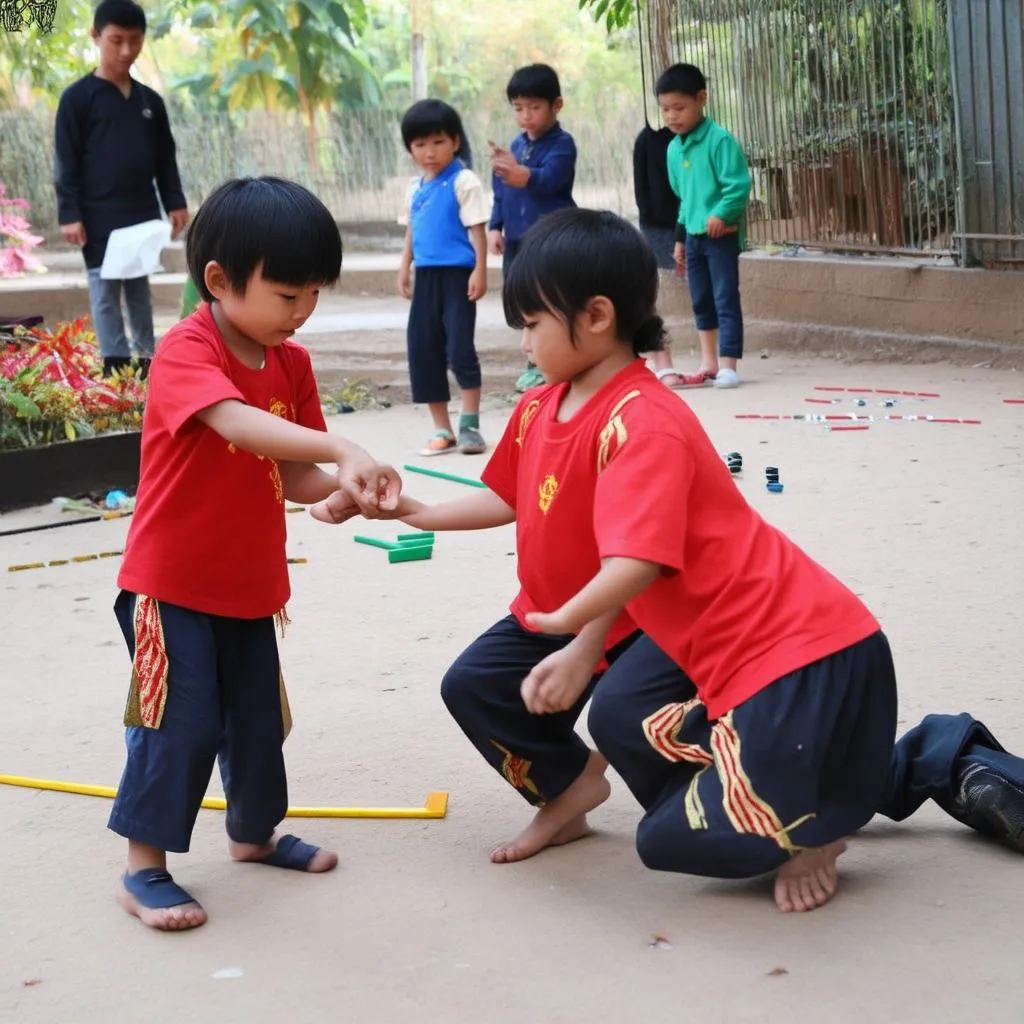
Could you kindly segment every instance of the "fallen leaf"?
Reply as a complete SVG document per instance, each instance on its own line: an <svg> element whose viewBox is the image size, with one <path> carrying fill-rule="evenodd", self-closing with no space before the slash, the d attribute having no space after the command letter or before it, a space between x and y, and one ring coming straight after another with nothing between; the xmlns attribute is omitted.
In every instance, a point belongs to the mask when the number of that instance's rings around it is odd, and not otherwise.
<svg viewBox="0 0 1024 1024"><path fill-rule="evenodd" d="M778 976L788 975L789 971L785 968L780 966L776 966L767 972L767 976L771 977Z"/></svg>

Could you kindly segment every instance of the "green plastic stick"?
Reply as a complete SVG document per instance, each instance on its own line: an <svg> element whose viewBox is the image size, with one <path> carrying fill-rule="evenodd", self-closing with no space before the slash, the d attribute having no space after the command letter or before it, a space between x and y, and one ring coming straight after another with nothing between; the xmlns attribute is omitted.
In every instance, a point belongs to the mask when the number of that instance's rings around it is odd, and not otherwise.
<svg viewBox="0 0 1024 1024"><path fill-rule="evenodd" d="M403 468L407 471L447 481L466 485L479 488L486 489L487 485L479 480L460 476L409 464L405 464Z"/></svg>
<svg viewBox="0 0 1024 1024"><path fill-rule="evenodd" d="M435 536L434 532L426 531L408 534L399 534L396 540L400 543L409 543L427 539L433 540Z"/></svg>
<svg viewBox="0 0 1024 1024"><path fill-rule="evenodd" d="M390 551L396 550L403 545L362 535L354 535L354 542L375 547Z"/></svg>
<svg viewBox="0 0 1024 1024"><path fill-rule="evenodd" d="M422 560L427 560L432 558L432 547L424 545L401 545L396 549L388 551L388 561L393 564L395 563Z"/></svg>
<svg viewBox="0 0 1024 1024"><path fill-rule="evenodd" d="M406 540L399 539L399 542L394 547L404 549L422 547L432 547L434 543L434 538L430 536L431 537L417 538Z"/></svg>

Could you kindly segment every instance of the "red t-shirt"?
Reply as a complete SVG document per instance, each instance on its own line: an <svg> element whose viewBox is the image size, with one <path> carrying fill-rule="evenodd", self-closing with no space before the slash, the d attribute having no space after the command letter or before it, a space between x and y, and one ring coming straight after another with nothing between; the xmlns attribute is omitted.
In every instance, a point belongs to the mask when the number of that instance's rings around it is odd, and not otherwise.
<svg viewBox="0 0 1024 1024"><path fill-rule="evenodd" d="M140 484L118 583L121 588L204 613L246 619L268 617L283 609L290 595L285 549L286 531L282 482L276 461L239 450L196 418L197 413L223 400L238 400L312 429L327 430L308 353L294 342L266 349L266 367L254 371L237 360L224 343L207 304L173 327L160 342L151 366L142 434Z"/></svg>
<svg viewBox="0 0 1024 1024"><path fill-rule="evenodd" d="M649 372L640 360L617 375L566 424L554 420L568 385L533 391L521 402L483 479L517 510L521 592L513 607L517 615L535 608L553 611L596 573L601 558L620 556L656 562L667 570L652 586L626 606L632 620L692 678L712 720L719 717L780 677L864 639L881 628L859 598L766 521L746 501L693 411ZM563 516L556 528L552 513L572 480L572 517ZM537 511L536 494L554 494L547 517Z"/></svg>

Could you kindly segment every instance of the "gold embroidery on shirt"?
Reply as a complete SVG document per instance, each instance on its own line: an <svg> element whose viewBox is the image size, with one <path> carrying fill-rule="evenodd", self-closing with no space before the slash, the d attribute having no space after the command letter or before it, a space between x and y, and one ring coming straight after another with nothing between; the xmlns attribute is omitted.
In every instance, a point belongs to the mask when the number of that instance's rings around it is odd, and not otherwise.
<svg viewBox="0 0 1024 1024"><path fill-rule="evenodd" d="M274 487L275 497L279 504L284 504L284 493L283 482L277 461L271 460L270 478ZM272 398L268 410L274 416L288 420L288 407L282 400Z"/></svg>
<svg viewBox="0 0 1024 1024"><path fill-rule="evenodd" d="M546 515L557 495L559 485L557 479L554 475L548 474L539 487L539 509Z"/></svg>
<svg viewBox="0 0 1024 1024"><path fill-rule="evenodd" d="M521 414L519 428L516 440L516 444L522 447L526 432L529 426L539 409L540 404L538 400L533 400L526 406Z"/></svg>
<svg viewBox="0 0 1024 1024"><path fill-rule="evenodd" d="M633 390L625 395L612 410L608 421L599 435L597 461L597 473L602 472L617 450L621 449L628 439L628 433L620 413L626 405L642 393L638 390Z"/></svg>
<svg viewBox="0 0 1024 1024"><path fill-rule="evenodd" d="M284 504L284 495L283 482L277 461L270 459L271 467L269 475L274 489L275 498L279 504ZM294 408L290 417L288 404L273 397L270 402L268 412L277 417L294 422ZM230 454L236 454L238 450L234 443L228 443L227 449ZM261 462L265 461L267 457L260 455L254 456Z"/></svg>

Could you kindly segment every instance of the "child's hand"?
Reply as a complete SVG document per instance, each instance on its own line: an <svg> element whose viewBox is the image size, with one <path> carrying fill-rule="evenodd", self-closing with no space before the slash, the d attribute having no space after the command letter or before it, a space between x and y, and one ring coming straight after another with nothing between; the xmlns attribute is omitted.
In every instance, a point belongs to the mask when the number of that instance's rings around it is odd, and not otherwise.
<svg viewBox="0 0 1024 1024"><path fill-rule="evenodd" d="M336 525L343 523L352 518L359 515L359 506L344 492L339 490L334 492L327 498L312 505L309 511L311 516L316 520L324 523Z"/></svg>
<svg viewBox="0 0 1024 1024"><path fill-rule="evenodd" d="M530 179L530 169L520 164L509 153L507 159L493 159L493 165L494 171L503 182L512 187L522 189L526 188Z"/></svg>
<svg viewBox="0 0 1024 1024"><path fill-rule="evenodd" d="M407 299L411 298L412 293L411 274L411 268L404 265L400 267L397 277L397 289L400 295Z"/></svg>
<svg viewBox="0 0 1024 1024"><path fill-rule="evenodd" d="M595 654L571 644L562 650L548 656L533 669L521 685L521 695L525 705L532 714L546 714L567 711L575 705L586 689L593 676L601 656L600 648Z"/></svg>
<svg viewBox="0 0 1024 1024"><path fill-rule="evenodd" d="M339 487L357 506L360 513L367 518L392 518L397 509L402 488L402 478L392 466L375 463L365 452L344 457L338 464L338 475Z"/></svg>
<svg viewBox="0 0 1024 1024"><path fill-rule="evenodd" d="M487 235L488 241L488 252L495 256L499 256L503 255L505 246L503 232L500 230L489 230Z"/></svg>
<svg viewBox="0 0 1024 1024"><path fill-rule="evenodd" d="M678 272L681 273L685 271L686 267L686 259L685 242L677 241L674 246L673 256Z"/></svg>
<svg viewBox="0 0 1024 1024"><path fill-rule="evenodd" d="M707 235L711 238L716 239L722 237L730 231L729 227L721 218L714 216L709 216L706 226Z"/></svg>
<svg viewBox="0 0 1024 1024"><path fill-rule="evenodd" d="M487 269L485 264L474 269L469 279L467 296L471 302L475 302L484 297L487 290Z"/></svg>

